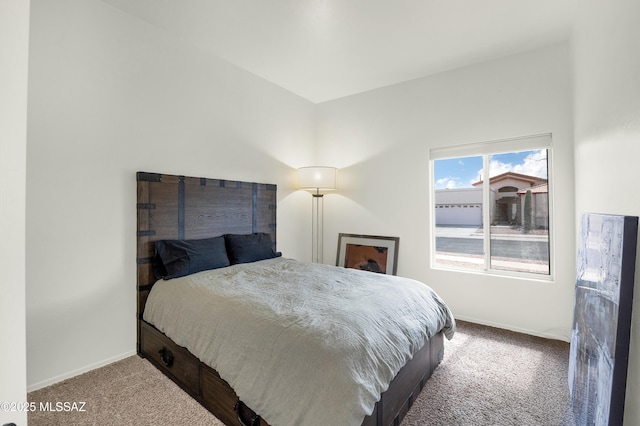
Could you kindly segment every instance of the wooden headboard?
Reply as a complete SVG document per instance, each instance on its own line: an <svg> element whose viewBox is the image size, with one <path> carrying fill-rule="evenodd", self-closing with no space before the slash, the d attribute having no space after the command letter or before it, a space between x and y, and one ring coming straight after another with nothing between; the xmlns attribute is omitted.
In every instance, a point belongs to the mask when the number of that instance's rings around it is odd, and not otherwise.
<svg viewBox="0 0 640 426"><path fill-rule="evenodd" d="M151 267L155 241L166 239L196 239L213 237L225 234L247 234L257 232L270 233L275 252L276 246L276 185L172 175L143 172L137 172L137 318L141 321L148 294L156 280ZM139 347L140 326L138 322L138 351Z"/></svg>

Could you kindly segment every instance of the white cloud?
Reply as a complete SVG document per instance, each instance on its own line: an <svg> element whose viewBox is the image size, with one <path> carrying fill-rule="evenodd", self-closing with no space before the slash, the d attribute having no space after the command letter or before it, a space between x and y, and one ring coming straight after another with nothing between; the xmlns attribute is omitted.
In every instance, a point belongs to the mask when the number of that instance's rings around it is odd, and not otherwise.
<svg viewBox="0 0 640 426"><path fill-rule="evenodd" d="M437 180L436 183L437 184L436 189L451 189L455 188L459 179L458 177L452 177L448 176Z"/></svg>
<svg viewBox="0 0 640 426"><path fill-rule="evenodd" d="M510 171L516 173L544 178L547 179L547 153L545 149L541 150L533 151L523 159L523 163L514 165L511 163L505 163L498 160L490 160L490 176L496 176ZM475 183L481 180L483 169L480 169L476 180L471 183Z"/></svg>
<svg viewBox="0 0 640 426"><path fill-rule="evenodd" d="M546 150L537 150L539 151L534 151L525 158L523 164L519 164L514 167L512 171L522 174L544 178L547 178L547 154Z"/></svg>
<svg viewBox="0 0 640 426"><path fill-rule="evenodd" d="M483 169L480 169L475 177L469 181L469 187L470 187L474 186L472 185L482 180L482 175Z"/></svg>
<svg viewBox="0 0 640 426"><path fill-rule="evenodd" d="M510 171L514 171L514 166L510 163L503 163L499 161L495 160L491 160L490 163L490 176L496 176Z"/></svg>

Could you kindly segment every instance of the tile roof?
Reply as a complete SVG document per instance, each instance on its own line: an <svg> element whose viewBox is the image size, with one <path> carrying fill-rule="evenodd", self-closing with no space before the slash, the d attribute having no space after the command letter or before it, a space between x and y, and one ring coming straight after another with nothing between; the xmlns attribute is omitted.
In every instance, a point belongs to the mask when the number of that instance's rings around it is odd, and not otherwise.
<svg viewBox="0 0 640 426"><path fill-rule="evenodd" d="M526 194L527 190L531 190L532 194L548 193L548 185L549 184L546 183L528 188L525 188L518 191L518 194Z"/></svg>
<svg viewBox="0 0 640 426"><path fill-rule="evenodd" d="M540 184L542 182L547 182L547 179L535 176L521 174L513 172L506 172L499 175L490 178L490 183L492 184L499 181L506 179L511 178L527 182L532 186L536 184ZM478 181L471 185L476 186L482 184L483 180Z"/></svg>

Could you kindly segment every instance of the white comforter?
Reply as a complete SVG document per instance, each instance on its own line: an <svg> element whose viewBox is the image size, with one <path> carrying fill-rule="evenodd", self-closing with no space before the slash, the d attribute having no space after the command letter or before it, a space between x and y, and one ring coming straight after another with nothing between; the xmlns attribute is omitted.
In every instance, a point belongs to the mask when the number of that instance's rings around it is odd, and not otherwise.
<svg viewBox="0 0 640 426"><path fill-rule="evenodd" d="M242 400L273 426L300 425L360 425L366 415L371 414L375 403L399 370L429 338L443 328L448 339L453 336L455 325L452 315L441 299L425 284L404 278L324 265L304 263L284 258L276 258L248 264L241 264L156 283L146 303L144 319L154 325L177 343L187 348L202 361L214 368L231 385Z"/></svg>

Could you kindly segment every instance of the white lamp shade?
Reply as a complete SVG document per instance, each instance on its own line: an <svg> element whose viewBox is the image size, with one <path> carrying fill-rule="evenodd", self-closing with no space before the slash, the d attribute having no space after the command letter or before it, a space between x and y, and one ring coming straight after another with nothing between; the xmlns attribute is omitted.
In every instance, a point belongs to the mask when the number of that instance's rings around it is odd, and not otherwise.
<svg viewBox="0 0 640 426"><path fill-rule="evenodd" d="M315 166L310 167L302 167L297 170L298 186L299 189L330 190L337 190L337 169L333 167Z"/></svg>

